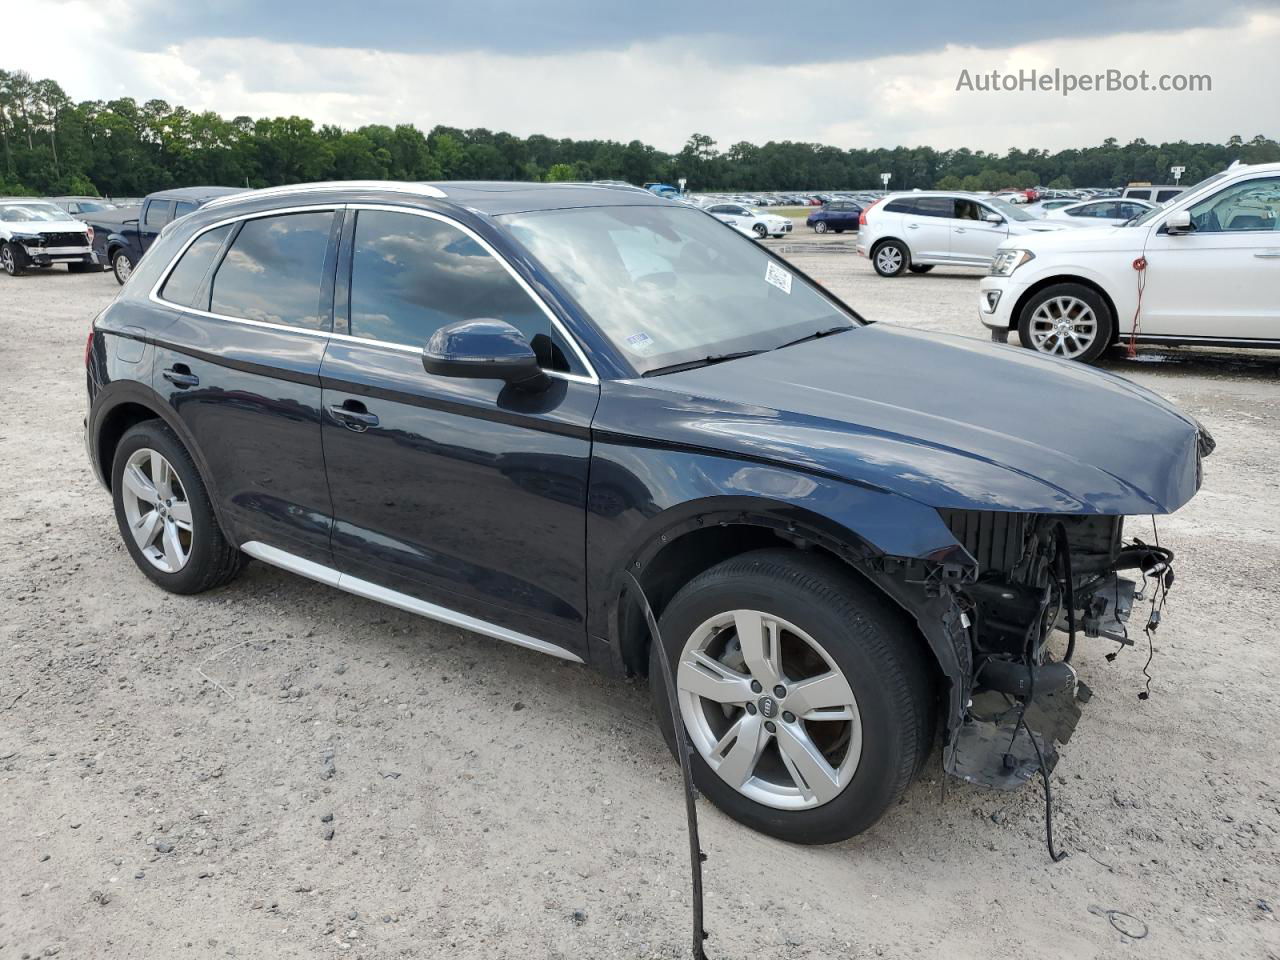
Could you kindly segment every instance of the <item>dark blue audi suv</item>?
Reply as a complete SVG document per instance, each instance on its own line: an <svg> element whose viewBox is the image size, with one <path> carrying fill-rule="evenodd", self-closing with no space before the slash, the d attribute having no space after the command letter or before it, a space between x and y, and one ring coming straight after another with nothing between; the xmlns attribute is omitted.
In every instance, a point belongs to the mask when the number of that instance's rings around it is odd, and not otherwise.
<svg viewBox="0 0 1280 960"><path fill-rule="evenodd" d="M191 594L227 585L251 558L440 621L619 675L647 675L667 742L688 736L698 787L735 819L779 838L808 843L838 841L872 826L940 744L943 769L970 782L1012 788L1052 767L1089 691L1070 663L1078 637L1131 642L1125 622L1141 597L1157 603L1171 582L1172 553L1146 534L1150 516L1174 511L1195 494L1212 440L1193 418L1121 378L997 345L867 322L796 268L698 210L634 190L592 185L350 182L291 186L221 197L166 227L112 304L94 321L86 348L88 457L112 497L123 541L141 571L163 589ZM674 677L678 731L640 597L652 604ZM1127 537L1126 516L1144 524Z"/></svg>

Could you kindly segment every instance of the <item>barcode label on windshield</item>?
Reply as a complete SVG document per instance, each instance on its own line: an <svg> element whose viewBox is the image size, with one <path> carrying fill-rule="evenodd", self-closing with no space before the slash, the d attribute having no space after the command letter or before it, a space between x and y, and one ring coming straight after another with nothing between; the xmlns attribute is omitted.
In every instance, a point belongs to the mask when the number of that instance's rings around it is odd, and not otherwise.
<svg viewBox="0 0 1280 960"><path fill-rule="evenodd" d="M792 274L779 266L774 261L769 261L766 266L765 280L781 290L790 295L792 284Z"/></svg>

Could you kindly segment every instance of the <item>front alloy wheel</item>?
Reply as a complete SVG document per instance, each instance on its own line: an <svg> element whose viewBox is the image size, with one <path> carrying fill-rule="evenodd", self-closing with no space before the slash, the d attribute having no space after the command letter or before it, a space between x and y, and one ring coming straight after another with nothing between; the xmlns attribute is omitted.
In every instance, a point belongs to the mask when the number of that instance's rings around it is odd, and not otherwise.
<svg viewBox="0 0 1280 960"><path fill-rule="evenodd" d="M1113 329L1110 309L1096 291L1079 284L1058 284L1040 291L1023 307L1018 322L1019 339L1024 346L1046 355L1091 363L1099 358L1111 342Z"/></svg>
<svg viewBox="0 0 1280 960"><path fill-rule="evenodd" d="M815 232L821 234L827 232L828 226L826 222L822 221L817 221L814 225Z"/></svg>
<svg viewBox="0 0 1280 960"><path fill-rule="evenodd" d="M677 668L676 681L682 717L697 752L719 777L744 796L775 809L794 810L817 807L834 799L856 771L862 747L862 729L855 696L838 665L812 636L784 619L756 609L723 612L700 625L687 642Z"/></svg>
<svg viewBox="0 0 1280 960"><path fill-rule="evenodd" d="M690 580L663 609L659 627L673 675L682 735L689 737L691 769L699 789L728 815L746 825L780 839L808 844L840 841L869 828L902 793L929 751L932 738L932 685L921 656L922 640L897 607L851 568L833 558L794 548L753 551L727 560ZM676 734L657 650L650 653L650 684L659 726L674 751Z"/></svg>
<svg viewBox="0 0 1280 960"><path fill-rule="evenodd" d="M17 276L23 272L23 266L21 255L12 243L7 242L0 244L0 267L8 276Z"/></svg>

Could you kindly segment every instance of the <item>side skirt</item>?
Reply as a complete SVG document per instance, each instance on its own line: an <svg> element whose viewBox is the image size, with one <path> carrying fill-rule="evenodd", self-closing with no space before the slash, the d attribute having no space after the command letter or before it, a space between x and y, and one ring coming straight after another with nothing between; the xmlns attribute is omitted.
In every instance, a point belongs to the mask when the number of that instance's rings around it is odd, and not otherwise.
<svg viewBox="0 0 1280 960"><path fill-rule="evenodd" d="M255 559L330 586L434 620L577 663L584 662L579 656L559 646L390 589L300 557L264 543L252 541L241 544L240 550Z"/></svg>

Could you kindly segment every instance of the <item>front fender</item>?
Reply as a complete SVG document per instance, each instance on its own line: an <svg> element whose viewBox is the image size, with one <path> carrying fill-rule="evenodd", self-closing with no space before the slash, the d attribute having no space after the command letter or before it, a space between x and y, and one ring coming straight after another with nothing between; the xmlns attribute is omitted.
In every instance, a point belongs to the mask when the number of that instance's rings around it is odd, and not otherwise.
<svg viewBox="0 0 1280 960"><path fill-rule="evenodd" d="M593 449L587 520L588 626L593 636L621 641L618 603L623 593L626 570L641 576L663 560L663 549L694 529L738 524L769 528L787 540L818 545L857 566L916 621L953 689L952 714L967 686L967 643L948 591L930 589L898 574L906 561L919 561L922 569L947 572L952 578L972 575L977 565L934 509L895 494L767 464L758 464L699 451L597 441Z"/></svg>

